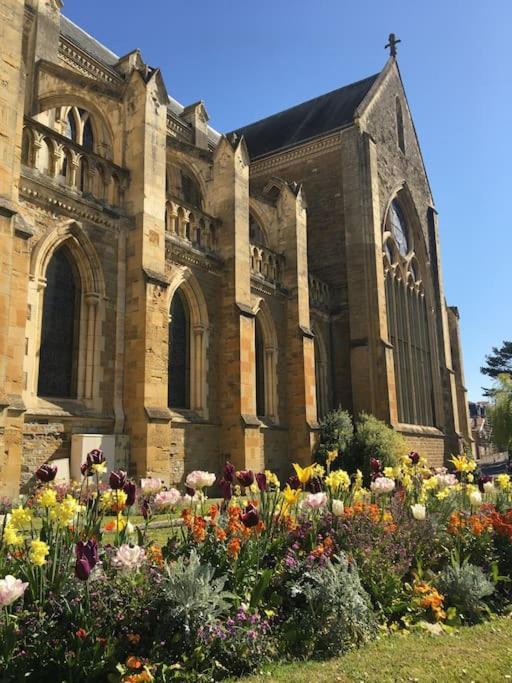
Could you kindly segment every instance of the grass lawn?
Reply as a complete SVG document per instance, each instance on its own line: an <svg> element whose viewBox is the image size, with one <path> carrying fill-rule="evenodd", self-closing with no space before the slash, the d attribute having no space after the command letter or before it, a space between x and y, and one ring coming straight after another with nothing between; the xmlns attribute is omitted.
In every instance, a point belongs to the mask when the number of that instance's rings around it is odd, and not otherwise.
<svg viewBox="0 0 512 683"><path fill-rule="evenodd" d="M485 624L461 629L456 633L437 636L416 632L389 636L342 657L323 662L303 663L275 666L264 674L244 679L244 683L262 683L270 681L293 683L346 683L350 682L387 683L411 682L426 683L492 683L512 681L512 618L500 618Z"/></svg>

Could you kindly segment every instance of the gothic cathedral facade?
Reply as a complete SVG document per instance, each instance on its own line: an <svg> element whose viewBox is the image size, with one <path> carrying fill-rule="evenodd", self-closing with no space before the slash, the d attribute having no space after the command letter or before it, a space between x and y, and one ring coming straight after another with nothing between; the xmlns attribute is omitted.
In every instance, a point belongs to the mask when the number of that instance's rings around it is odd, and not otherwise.
<svg viewBox="0 0 512 683"><path fill-rule="evenodd" d="M439 248L438 219L395 56L391 56L380 73L225 135L211 129L203 101L183 106L169 96L160 70L147 66L138 49L120 58L64 17L60 0L0 0L1 110L0 203L0 494L11 495L27 484L37 466L48 460L69 461L74 437L84 434L110 437L116 464L126 464L134 476L152 475L176 483L191 469L217 470L227 458L240 468L271 468L286 478L292 462L309 462L322 416L334 407L372 413L404 434L411 445L438 466L470 440L457 311L445 303Z"/></svg>

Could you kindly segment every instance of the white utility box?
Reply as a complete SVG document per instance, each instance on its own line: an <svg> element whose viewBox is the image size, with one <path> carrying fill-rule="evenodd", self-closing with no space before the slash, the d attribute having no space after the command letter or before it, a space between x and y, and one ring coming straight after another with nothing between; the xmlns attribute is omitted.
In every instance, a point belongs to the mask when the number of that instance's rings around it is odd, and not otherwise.
<svg viewBox="0 0 512 683"><path fill-rule="evenodd" d="M80 468L83 462L85 462L89 452L95 449L102 449L106 462L107 474L115 468L116 464L116 435L92 434L72 434L71 449L70 474L72 479L76 481L80 481L82 476Z"/></svg>
<svg viewBox="0 0 512 683"><path fill-rule="evenodd" d="M70 483L70 460L67 458L61 458L59 459L55 459L50 462L51 465L56 465L57 467L56 483Z"/></svg>

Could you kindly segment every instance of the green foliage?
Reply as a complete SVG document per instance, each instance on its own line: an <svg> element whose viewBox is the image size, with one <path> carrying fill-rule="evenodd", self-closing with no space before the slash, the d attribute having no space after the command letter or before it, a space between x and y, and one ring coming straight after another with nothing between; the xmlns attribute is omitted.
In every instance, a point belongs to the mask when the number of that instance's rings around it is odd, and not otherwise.
<svg viewBox="0 0 512 683"><path fill-rule="evenodd" d="M512 450L512 376L505 374L499 374L497 387L493 390L494 404L489 410L489 416L492 427L492 438L496 446L502 450Z"/></svg>
<svg viewBox="0 0 512 683"><path fill-rule="evenodd" d="M226 578L222 576L215 578L215 569L207 564L202 564L197 551L192 551L189 558L181 557L171 566L166 566L166 580L164 587L167 603L167 611L172 621L176 624L180 624L188 635L192 629L213 621L228 610L233 595L224 590Z"/></svg>
<svg viewBox="0 0 512 683"><path fill-rule="evenodd" d="M361 584L356 565L349 563L343 554L332 561L328 560L325 564L312 566L304 565L284 587L284 603L283 610L287 616L281 628L286 649L293 655L303 657L327 657L344 652L367 641L376 634L376 620L371 607L369 598Z"/></svg>
<svg viewBox="0 0 512 683"><path fill-rule="evenodd" d="M510 376L512 373L512 341L504 341L501 347L493 347L491 354L486 355L486 365L480 368L481 373L486 375L494 379L498 379L499 375L504 373ZM494 389L486 389L485 392L489 397L494 395Z"/></svg>
<svg viewBox="0 0 512 683"><path fill-rule="evenodd" d="M408 452L407 444L405 438L382 421L373 416L362 412L357 421L351 451L350 464L352 470L360 468L367 479L370 471L370 459L375 458L381 461L383 467L397 465Z"/></svg>
<svg viewBox="0 0 512 683"><path fill-rule="evenodd" d="M491 595L494 591L494 585L485 575L482 569L466 561L461 563L456 560L444 568L436 578L434 583L438 589L445 597L445 605L456 609L458 615L468 623L477 623L483 619L486 611L486 605L483 599Z"/></svg>
<svg viewBox="0 0 512 683"><path fill-rule="evenodd" d="M325 464L328 452L337 451L339 456L343 456L348 450L353 438L354 430L351 416L349 412L341 409L337 409L329 412L320 423L320 436L319 441L315 455L315 459L320 463ZM333 470L342 465L336 459L332 464Z"/></svg>

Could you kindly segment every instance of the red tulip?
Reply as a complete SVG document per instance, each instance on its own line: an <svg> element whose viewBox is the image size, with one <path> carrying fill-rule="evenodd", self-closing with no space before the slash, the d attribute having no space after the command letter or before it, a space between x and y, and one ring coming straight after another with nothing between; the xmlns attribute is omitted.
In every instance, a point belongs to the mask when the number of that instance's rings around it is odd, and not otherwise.
<svg viewBox="0 0 512 683"><path fill-rule="evenodd" d="M248 504L246 508L244 513L239 516L243 524L248 528L254 527L258 524L259 520L259 513L256 507L255 508L252 504Z"/></svg>
<svg viewBox="0 0 512 683"><path fill-rule="evenodd" d="M254 481L254 473L250 470L243 470L235 472L238 480L242 486L247 487L251 486Z"/></svg>
<svg viewBox="0 0 512 683"><path fill-rule="evenodd" d="M114 490L119 490L123 488L126 482L126 478L127 474L124 470L119 469L110 473L109 482L110 488Z"/></svg>
<svg viewBox="0 0 512 683"><path fill-rule="evenodd" d="M127 481L123 486L123 490L127 496L126 503L128 507L132 506L135 502L136 498L136 487L135 483L131 481Z"/></svg>
<svg viewBox="0 0 512 683"><path fill-rule="evenodd" d="M43 483L47 483L54 480L56 476L58 469L56 465L45 463L38 468L35 473L36 478Z"/></svg>

